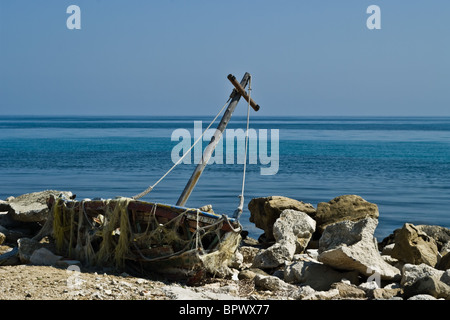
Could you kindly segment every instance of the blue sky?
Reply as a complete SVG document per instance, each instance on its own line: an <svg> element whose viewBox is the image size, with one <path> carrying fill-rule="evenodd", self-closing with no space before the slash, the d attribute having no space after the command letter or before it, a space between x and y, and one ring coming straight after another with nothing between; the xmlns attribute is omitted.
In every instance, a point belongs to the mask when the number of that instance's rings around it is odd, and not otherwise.
<svg viewBox="0 0 450 320"><path fill-rule="evenodd" d="M226 77L230 72L240 79L246 71L252 74L252 97L262 106L257 115L334 116L450 116L450 0L413 1L346 0L340 1L259 1L141 0L50 0L42 1L0 0L0 115L214 115L225 102L232 89ZM81 30L68 30L66 8L73 3L81 8ZM381 30L369 30L366 25L368 5L377 4L381 10ZM245 115L246 109L242 101L235 114Z"/></svg>

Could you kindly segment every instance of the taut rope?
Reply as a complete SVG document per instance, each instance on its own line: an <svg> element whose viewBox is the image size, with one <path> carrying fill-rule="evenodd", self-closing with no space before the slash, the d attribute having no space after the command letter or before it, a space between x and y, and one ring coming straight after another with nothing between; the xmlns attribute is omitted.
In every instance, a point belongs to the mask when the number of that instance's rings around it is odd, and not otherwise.
<svg viewBox="0 0 450 320"><path fill-rule="evenodd" d="M162 177L155 183L142 192L132 197L132 199L136 200L141 198L146 195L153 190L154 187L158 184L185 158L187 154L189 154L192 149L203 137L206 132L212 125L216 120L222 112L230 100L231 96L230 97L223 106L215 117L201 135L194 143L183 155Z"/></svg>

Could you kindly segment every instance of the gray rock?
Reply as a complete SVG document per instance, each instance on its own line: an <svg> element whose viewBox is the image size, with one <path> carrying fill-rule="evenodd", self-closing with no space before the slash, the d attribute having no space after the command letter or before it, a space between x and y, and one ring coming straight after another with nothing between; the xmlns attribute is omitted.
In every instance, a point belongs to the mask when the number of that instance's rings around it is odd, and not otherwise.
<svg viewBox="0 0 450 320"><path fill-rule="evenodd" d="M43 247L38 249L34 250L30 257L30 263L36 265L47 265L47 266L51 265L55 265L57 261L59 261L62 257L54 254L49 250Z"/></svg>
<svg viewBox="0 0 450 320"><path fill-rule="evenodd" d="M291 261L296 251L296 244L292 241L283 240L278 242L266 249L261 250L255 257L252 266L256 268L267 269L275 268L285 263L285 261Z"/></svg>
<svg viewBox="0 0 450 320"><path fill-rule="evenodd" d="M426 276L419 279L410 285L404 287L404 297L408 298L420 294L427 294L432 296L438 299L441 298L448 300L450 300L450 286L432 276Z"/></svg>
<svg viewBox="0 0 450 320"><path fill-rule="evenodd" d="M401 284L404 290L404 296L407 298L420 294L426 294L431 295L436 298L450 299L450 271L446 271L438 270L426 264L415 265L411 264L405 264L403 267Z"/></svg>
<svg viewBox="0 0 450 320"><path fill-rule="evenodd" d="M48 251L49 244L39 242L32 239L26 238L21 238L17 240L18 248L18 257L22 263L26 263L41 264L43 258L48 257L49 260L54 258L50 256L54 254L49 250ZM34 256L35 251L38 251ZM39 250L44 249L46 250Z"/></svg>
<svg viewBox="0 0 450 320"><path fill-rule="evenodd" d="M314 217L316 210L312 205L304 202L281 196L269 196L271 197L255 198L250 201L248 205L248 208L250 212L250 222L254 223L257 228L264 230L266 239L269 241L275 240L273 233L273 226L275 222L279 217L282 211L286 209L292 209L298 211L304 212L312 217Z"/></svg>
<svg viewBox="0 0 450 320"><path fill-rule="evenodd" d="M355 270L368 277L373 276L375 271L383 280L394 280L400 278L400 270L390 265L383 260L378 250L376 240L373 235L379 220L371 218L366 218L355 222L353 221L343 221L330 225L325 229L319 242L319 261L334 268L344 270Z"/></svg>
<svg viewBox="0 0 450 320"><path fill-rule="evenodd" d="M309 286L315 290L322 291L326 291L330 289L332 284L343 280L344 279L349 280L352 284L357 284L359 280L358 279L359 273L354 271L346 272L341 272L321 263L310 261L299 261L285 266L284 271L284 280L289 283L294 283Z"/></svg>
<svg viewBox="0 0 450 320"><path fill-rule="evenodd" d="M47 199L52 195L57 196L61 194L68 198L73 196L72 192L49 190L45 191L25 194L15 198L8 202L9 207L8 210L8 214L12 219L16 221L27 222L43 222L47 219L49 210L47 204Z"/></svg>
<svg viewBox="0 0 450 320"><path fill-rule="evenodd" d="M338 197L337 197L326 203L322 202L317 205L317 210L315 218L317 223L317 229L321 234L328 225L343 221L357 221L369 217L376 219L378 218L379 214L378 208L376 204L371 203L356 195L343 195Z"/></svg>
<svg viewBox="0 0 450 320"><path fill-rule="evenodd" d="M273 233L276 240L276 243L266 249L264 249L257 253L253 261L253 267L262 268L262 269L275 268L293 259L295 253L303 252L312 236L315 229L315 221L305 213L289 209L282 212L274 224L273 229Z"/></svg>
<svg viewBox="0 0 450 320"><path fill-rule="evenodd" d="M282 212L274 224L273 229L273 234L276 241L279 242L284 240L295 243L296 247L295 253L303 253L307 246L315 230L316 222L308 215L306 213L290 209L282 210Z"/></svg>
<svg viewBox="0 0 450 320"><path fill-rule="evenodd" d="M416 264L424 263L434 267L437 262L439 252L436 243L433 239L410 223L405 223L403 227L399 231L395 233L395 244L393 250L392 248L391 256L405 263Z"/></svg>
<svg viewBox="0 0 450 320"><path fill-rule="evenodd" d="M428 265L424 264L417 265L411 264L405 264L402 269L402 276L400 284L404 287L410 286L419 279L427 277L432 277L437 279L449 285L450 285L450 272L438 270Z"/></svg>

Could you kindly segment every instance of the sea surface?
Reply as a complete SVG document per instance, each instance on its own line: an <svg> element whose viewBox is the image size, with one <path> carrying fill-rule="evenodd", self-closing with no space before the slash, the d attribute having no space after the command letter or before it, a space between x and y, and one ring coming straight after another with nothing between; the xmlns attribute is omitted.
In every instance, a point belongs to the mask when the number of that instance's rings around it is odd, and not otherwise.
<svg viewBox="0 0 450 320"><path fill-rule="evenodd" d="M252 117L250 127L256 135L258 148L253 150L246 168L244 196L244 211L240 219L243 226L256 238L263 232L249 222L248 203L252 198L279 195L307 202L316 206L320 202L327 202L340 195L355 194L379 206L380 216L375 235L379 241L406 223L439 225L450 228L450 118L375 117ZM213 117L96 117L72 116L50 117L24 116L1 116L0 124L0 199L48 189L71 191L79 198L113 198L117 196L134 196L156 182L173 166L182 141L195 141L194 121L200 121L204 130ZM211 204L216 212L232 215L238 205L241 192L244 164L238 162L238 141L225 140L221 148L223 154L213 153L217 162L206 167L186 206L195 207ZM194 149L186 160L168 174L143 200L171 204L176 203L195 167ZM246 118L236 116L231 119L227 129L235 132L246 127ZM179 132L189 133L191 140L184 140ZM203 149L209 143L209 137L201 141ZM269 141L263 139L266 133Z"/></svg>

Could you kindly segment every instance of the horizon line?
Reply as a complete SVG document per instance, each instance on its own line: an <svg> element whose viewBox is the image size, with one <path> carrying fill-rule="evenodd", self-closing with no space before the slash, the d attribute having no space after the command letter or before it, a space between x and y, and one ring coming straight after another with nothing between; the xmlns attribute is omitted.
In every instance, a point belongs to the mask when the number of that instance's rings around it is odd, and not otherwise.
<svg viewBox="0 0 450 320"><path fill-rule="evenodd" d="M197 114L193 115L182 115L144 114L146 115L138 114L111 114L107 115L101 114L5 114L1 115L0 113L0 117L72 117L122 117L126 118L145 117L170 117L174 118L193 117L208 117L212 115L201 115ZM292 114L282 115L264 115L254 114L249 117L252 118L265 118L263 117L278 118L294 117L305 118L438 118L436 117L445 118L450 118L450 115L332 115L334 114L326 115L296 115ZM235 117L242 117L246 118L246 115L232 115Z"/></svg>

